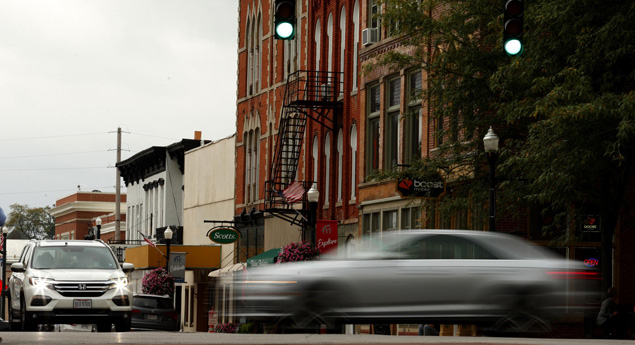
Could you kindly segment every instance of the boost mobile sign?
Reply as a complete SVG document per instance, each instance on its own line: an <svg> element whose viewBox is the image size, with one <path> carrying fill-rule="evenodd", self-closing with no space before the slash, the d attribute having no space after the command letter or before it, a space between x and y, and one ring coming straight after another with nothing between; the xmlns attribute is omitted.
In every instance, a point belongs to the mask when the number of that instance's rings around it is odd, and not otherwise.
<svg viewBox="0 0 635 345"><path fill-rule="evenodd" d="M400 178L397 179L397 191L404 197L436 198L437 198L445 194L445 181L440 176L435 178L425 179L420 179L408 177Z"/></svg>
<svg viewBox="0 0 635 345"><path fill-rule="evenodd" d="M240 234L236 229L229 227L220 227L216 228L212 228L208 234L209 239L213 242L221 244L228 244L236 242L239 238Z"/></svg>

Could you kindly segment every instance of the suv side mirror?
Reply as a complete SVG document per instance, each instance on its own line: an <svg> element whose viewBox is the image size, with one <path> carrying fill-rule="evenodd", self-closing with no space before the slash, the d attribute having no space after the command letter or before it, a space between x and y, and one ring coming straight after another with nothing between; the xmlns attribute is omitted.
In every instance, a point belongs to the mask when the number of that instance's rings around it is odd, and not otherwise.
<svg viewBox="0 0 635 345"><path fill-rule="evenodd" d="M11 271L14 272L23 272L25 271L24 264L19 262L17 263L13 263L11 266Z"/></svg>
<svg viewBox="0 0 635 345"><path fill-rule="evenodd" d="M129 273L133 271L134 271L134 265L131 263L123 263L122 265L122 269L125 273Z"/></svg>

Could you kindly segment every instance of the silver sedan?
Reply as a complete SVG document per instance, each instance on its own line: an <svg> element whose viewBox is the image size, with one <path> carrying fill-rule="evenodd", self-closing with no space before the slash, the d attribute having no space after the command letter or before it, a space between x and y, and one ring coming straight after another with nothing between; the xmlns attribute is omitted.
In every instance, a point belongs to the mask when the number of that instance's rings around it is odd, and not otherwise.
<svg viewBox="0 0 635 345"><path fill-rule="evenodd" d="M552 322L582 306L594 289L590 289L589 284L599 280L599 274L578 262L566 260L515 236L479 231L445 230L403 230L378 234L362 240L354 254L324 255L317 261L278 264L265 267L251 268L234 278L235 287L236 316L296 328L308 328L320 324L333 327L343 323L461 323L485 325L489 329L502 332L548 331Z"/></svg>

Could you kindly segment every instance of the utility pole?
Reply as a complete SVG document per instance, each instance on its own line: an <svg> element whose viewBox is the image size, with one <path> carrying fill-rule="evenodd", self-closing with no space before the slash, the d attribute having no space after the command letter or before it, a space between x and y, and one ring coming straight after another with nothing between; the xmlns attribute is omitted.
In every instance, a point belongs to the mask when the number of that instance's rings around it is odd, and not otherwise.
<svg viewBox="0 0 635 345"><path fill-rule="evenodd" d="M116 168L116 196L115 219L115 238L114 236L115 241L120 241L120 222L121 218L120 215L121 189L120 176L120 172L118 168ZM118 127L117 134L117 144L116 163L118 164L121 160L121 129L122 128Z"/></svg>

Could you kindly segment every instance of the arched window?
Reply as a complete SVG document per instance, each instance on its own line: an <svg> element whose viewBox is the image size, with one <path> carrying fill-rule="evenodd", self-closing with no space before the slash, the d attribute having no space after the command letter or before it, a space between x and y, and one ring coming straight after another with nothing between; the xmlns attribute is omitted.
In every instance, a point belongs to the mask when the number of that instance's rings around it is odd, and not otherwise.
<svg viewBox="0 0 635 345"><path fill-rule="evenodd" d="M324 192L324 196L325 204L329 204L330 188L330 169L331 143L330 132L327 132L325 136L324 150L325 160L325 175Z"/></svg>
<svg viewBox="0 0 635 345"><path fill-rule="evenodd" d="M318 73L320 71L320 67L321 45L321 31L320 22L319 18L316 22L315 33L315 35L314 40L315 44L316 62L315 69Z"/></svg>
<svg viewBox="0 0 635 345"><path fill-rule="evenodd" d="M359 4L356 0L354 4L353 15L354 30L353 35L354 39L353 40L353 84L352 90L355 91L358 89L357 81L358 79L357 75L358 73L358 51L359 41L360 19L360 15Z"/></svg>
<svg viewBox="0 0 635 345"><path fill-rule="evenodd" d="M357 164L356 160L357 154L357 133L356 126L354 123L351 127L350 145L351 149L351 170L350 168L351 176L351 200L356 200L356 180Z"/></svg>
<svg viewBox="0 0 635 345"><path fill-rule="evenodd" d="M345 71L344 72L345 66L345 59L346 37L346 11L344 5L341 10L340 17L340 27L339 25L340 31L340 64L339 71L342 78L343 78ZM340 97L343 97L343 88L340 92ZM341 85L343 85L343 81L340 81Z"/></svg>
<svg viewBox="0 0 635 345"><path fill-rule="evenodd" d="M247 56L247 72L246 79L247 77L246 88L246 95L249 96L251 95L252 83L252 66L251 35L250 36L251 30L251 21L249 17L247 20L245 35L245 49Z"/></svg>
<svg viewBox="0 0 635 345"><path fill-rule="evenodd" d="M318 181L318 139L317 135L315 135L313 141L312 148L313 168L313 181L317 183Z"/></svg>
<svg viewBox="0 0 635 345"><path fill-rule="evenodd" d="M260 71L261 56L260 52L261 36L262 31L261 28L261 16L262 15L258 14L258 18L256 23L256 27L254 29L254 46L255 44L254 51L254 93L256 93L260 90L261 86L260 82L261 70Z"/></svg>
<svg viewBox="0 0 635 345"><path fill-rule="evenodd" d="M337 202L342 202L342 197L343 163L343 132L341 128L338 132L337 145L338 158L337 184Z"/></svg>
<svg viewBox="0 0 635 345"><path fill-rule="evenodd" d="M331 13L329 13L327 24L327 28L328 60L328 66L327 71L331 72L333 69L333 29L334 31L333 17Z"/></svg>

